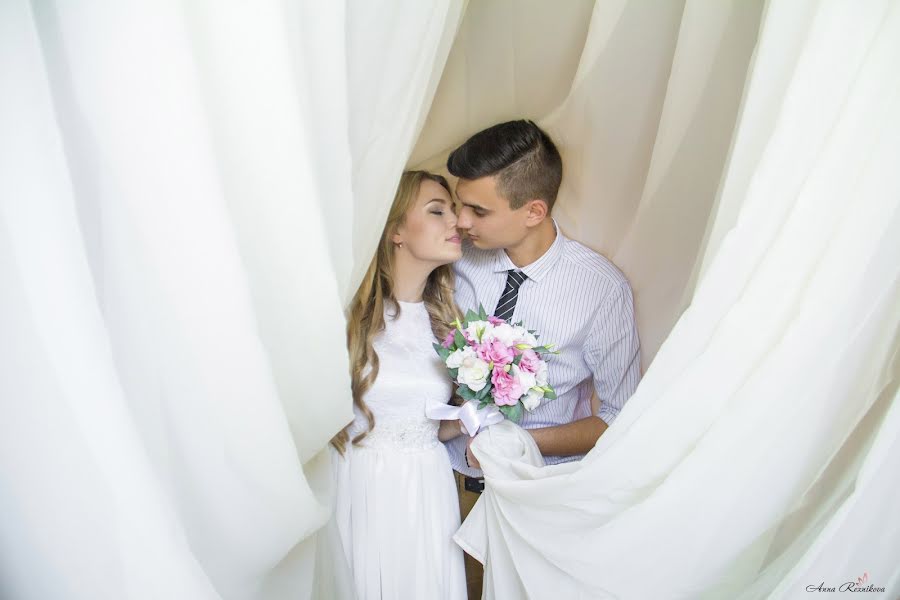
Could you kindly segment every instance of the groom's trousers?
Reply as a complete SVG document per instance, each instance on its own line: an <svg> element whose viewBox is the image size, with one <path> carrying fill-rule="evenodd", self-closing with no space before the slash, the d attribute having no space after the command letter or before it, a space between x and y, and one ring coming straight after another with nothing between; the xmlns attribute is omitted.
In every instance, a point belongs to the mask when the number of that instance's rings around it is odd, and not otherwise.
<svg viewBox="0 0 900 600"><path fill-rule="evenodd" d="M483 575L483 566L475 559L466 553L464 556L468 595L468 600L480 600L481 598ZM466 477L458 472L454 472L456 479L461 515L463 521L467 516L480 496L480 493L467 490L465 486L465 481Z"/></svg>

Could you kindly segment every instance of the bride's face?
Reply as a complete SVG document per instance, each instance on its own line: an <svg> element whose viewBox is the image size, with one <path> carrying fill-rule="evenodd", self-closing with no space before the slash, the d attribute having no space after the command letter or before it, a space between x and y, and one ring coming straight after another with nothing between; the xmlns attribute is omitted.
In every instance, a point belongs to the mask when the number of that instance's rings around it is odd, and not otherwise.
<svg viewBox="0 0 900 600"><path fill-rule="evenodd" d="M415 259L437 265L447 264L459 259L462 253L459 233L456 227L457 219L450 195L446 189L436 182L427 179L422 181L416 199L408 211L403 222L398 228L392 239L395 244L403 243L396 251L405 251Z"/></svg>

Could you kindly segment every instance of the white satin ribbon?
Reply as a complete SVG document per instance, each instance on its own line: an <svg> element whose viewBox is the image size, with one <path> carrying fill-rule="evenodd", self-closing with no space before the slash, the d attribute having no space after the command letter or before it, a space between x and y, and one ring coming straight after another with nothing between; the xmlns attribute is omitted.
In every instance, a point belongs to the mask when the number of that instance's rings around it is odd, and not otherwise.
<svg viewBox="0 0 900 600"><path fill-rule="evenodd" d="M470 437L474 437L479 430L500 422L505 418L496 405L490 404L481 409L477 409L477 401L468 401L459 407L430 400L426 404L425 414L428 418L436 420L451 420L460 419Z"/></svg>

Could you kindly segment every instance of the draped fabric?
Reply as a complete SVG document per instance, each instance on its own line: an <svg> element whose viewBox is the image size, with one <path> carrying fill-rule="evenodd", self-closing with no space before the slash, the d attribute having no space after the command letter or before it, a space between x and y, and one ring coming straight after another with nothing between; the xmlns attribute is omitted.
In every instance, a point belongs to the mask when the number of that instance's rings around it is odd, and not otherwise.
<svg viewBox="0 0 900 600"><path fill-rule="evenodd" d="M767 6L714 216L708 227L688 213L685 233L680 209L710 212L714 203L677 195L702 184L688 180L701 151L686 132L676 153L671 136L686 124L674 115L695 104L696 81L681 81L677 66L689 47L705 40L690 40L697 5L687 4L644 193L630 230L616 255L659 264L667 243L682 233L692 238L694 259L680 265L678 278L662 273L687 289L693 263L698 283L689 305L661 347L634 397L582 462L537 469L528 434L505 429L477 437L473 446L486 474L486 492L458 537L486 561L485 597L657 598L792 598L821 583L834 588L864 575L890 598L900 589L900 515L889 509L900 497L890 474L898 466L898 373L900 178L895 166L900 155L900 81L890 75L900 69L900 3L871 4L774 2ZM566 105L548 122L565 123L568 106L589 106L593 98L579 96L590 84L575 85ZM649 243L655 229L658 242L644 252L629 247L629 237ZM585 150L581 164L599 157ZM579 228L591 227L581 210ZM637 296L649 284L636 280ZM586 45L594 44L594 23Z"/></svg>
<svg viewBox="0 0 900 600"><path fill-rule="evenodd" d="M364 269L393 192L433 93L463 8L462 2L397 2L391 11L374 11L369 2L86 2L73 3L10 1L0 4L0 354L0 596L7 598L281 598L336 597L343 582L338 565L316 560L331 507L328 439L351 419L342 308ZM351 250L357 238L365 247L358 262Z"/></svg>
<svg viewBox="0 0 900 600"><path fill-rule="evenodd" d="M489 595L544 597L794 597L811 584L836 585L864 574L896 596L900 582L898 503L898 272L898 1L574 0L256 2L157 1L0 2L0 561L0 596L12 598L341 598L351 583L334 550L328 441L351 417L342 310L368 266L404 164L440 168L448 150L482 127L510 118L533 117L559 141L567 171L554 215L566 233L611 257L634 287L647 376L619 418L583 462L539 470L529 465L528 439L507 424L475 441L490 483L483 505L458 536L472 548L487 548Z"/></svg>

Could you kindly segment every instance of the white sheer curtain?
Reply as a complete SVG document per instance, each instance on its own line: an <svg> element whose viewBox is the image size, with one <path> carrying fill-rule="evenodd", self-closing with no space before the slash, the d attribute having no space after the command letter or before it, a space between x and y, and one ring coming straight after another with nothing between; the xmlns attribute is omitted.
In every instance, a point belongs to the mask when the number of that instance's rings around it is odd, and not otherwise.
<svg viewBox="0 0 900 600"><path fill-rule="evenodd" d="M900 589L900 517L894 509L900 494L889 474L898 467L898 326L900 322L900 209L900 102L900 2L771 2L766 8L740 112L736 93L716 94L716 86L741 84L741 78L710 65L710 48L724 48L714 60L747 64L758 11L748 4L688 2L685 6L648 169L618 156L602 141L606 130L584 118L586 114L605 116L602 89L610 90L603 68L580 69L568 101L546 120L577 158L569 193L590 193L592 179L602 191L609 156L630 166L644 182L637 208L598 206L567 196L559 218L575 221L580 231L608 228L607 215L629 225L620 245L607 233L613 255L634 278L638 297L652 290L642 306L666 311L642 320L644 325L678 316L682 289L690 304L662 345L635 396L594 450L580 463L536 470L529 437L501 427L476 439L475 447L485 471L489 488L460 534L461 541L487 559L486 597L661 598L796 597L820 582L835 587L864 575L890 598ZM585 54L596 65L614 51L615 33L638 3L597 3ZM736 118L735 134L716 130ZM662 285L649 279L654 264Z"/></svg>
<svg viewBox="0 0 900 600"><path fill-rule="evenodd" d="M646 364L659 352L627 410L583 463L539 471L502 456L520 447L477 442L492 483L481 513L492 525L490 578L494 596L570 597L792 597L819 580L839 584L867 572L872 583L897 592L898 538L898 308L898 1L865 2L572 0L332 2L84 1L77 3L6 0L0 8L0 596L15 598L336 598L349 582L329 552L330 491L326 443L350 416L342 308L368 262L403 164L440 167L447 150L486 124L522 116L538 119L560 141L568 169L556 216L567 232L614 258L635 285Z"/></svg>
<svg viewBox="0 0 900 600"><path fill-rule="evenodd" d="M459 1L393 3L393 11L374 11L370 2L286 3L145 1L60 3L13 0L0 4L0 309L0 472L0 594L5 598L278 598L337 597L346 581L314 557L326 533L317 533L331 511L327 440L351 418L342 307L371 252L374 219L382 218L421 123L464 7Z"/></svg>

